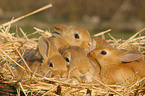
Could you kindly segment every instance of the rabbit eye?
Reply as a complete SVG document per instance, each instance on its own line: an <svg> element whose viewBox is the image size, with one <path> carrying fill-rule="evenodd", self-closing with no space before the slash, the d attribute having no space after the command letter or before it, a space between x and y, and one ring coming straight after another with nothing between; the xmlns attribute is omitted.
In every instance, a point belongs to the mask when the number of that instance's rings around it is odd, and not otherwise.
<svg viewBox="0 0 145 96"><path fill-rule="evenodd" d="M49 66L49 67L53 67L53 65L50 61Z"/></svg>
<svg viewBox="0 0 145 96"><path fill-rule="evenodd" d="M108 53L105 51L101 51L102 56L103 55L106 55Z"/></svg>
<svg viewBox="0 0 145 96"><path fill-rule="evenodd" d="M80 39L79 34L75 33L77 34L74 34L75 39L79 39L79 37Z"/></svg>
<svg viewBox="0 0 145 96"><path fill-rule="evenodd" d="M68 62L69 62L69 59L67 58L64 59Z"/></svg>

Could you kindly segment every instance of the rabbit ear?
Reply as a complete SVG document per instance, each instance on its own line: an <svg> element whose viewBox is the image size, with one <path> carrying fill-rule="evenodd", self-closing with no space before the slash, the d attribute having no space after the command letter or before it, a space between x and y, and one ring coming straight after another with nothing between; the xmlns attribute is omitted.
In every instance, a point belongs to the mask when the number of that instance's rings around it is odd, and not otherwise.
<svg viewBox="0 0 145 96"><path fill-rule="evenodd" d="M121 62L128 62L133 61L138 59L143 55L138 51L128 51L124 53L120 56L120 57Z"/></svg>
<svg viewBox="0 0 145 96"><path fill-rule="evenodd" d="M54 27L55 29L62 30L67 29L67 26L60 24L55 24Z"/></svg>
<svg viewBox="0 0 145 96"><path fill-rule="evenodd" d="M47 40L48 39L42 36L39 38L39 40L38 45L39 43L39 49L40 53L43 57L44 59L47 58L48 54L49 46L49 41Z"/></svg>
<svg viewBox="0 0 145 96"><path fill-rule="evenodd" d="M53 37L54 36L57 36L58 34L58 36L64 31L62 30L54 29L52 32Z"/></svg>
<svg viewBox="0 0 145 96"><path fill-rule="evenodd" d="M52 31L53 35L53 36L58 35L60 35L63 31L63 30L67 29L67 26L60 24L55 24L54 26L54 30Z"/></svg>

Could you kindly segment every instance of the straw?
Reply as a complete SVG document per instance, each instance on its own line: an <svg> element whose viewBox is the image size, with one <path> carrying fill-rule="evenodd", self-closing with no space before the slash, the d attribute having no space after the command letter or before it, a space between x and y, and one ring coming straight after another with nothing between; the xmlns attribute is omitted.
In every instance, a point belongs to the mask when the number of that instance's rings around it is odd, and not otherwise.
<svg viewBox="0 0 145 96"><path fill-rule="evenodd" d="M49 4L45 6L36 10L32 12L27 14L15 19L5 23L1 25L0 26L0 30L1 28L16 22L22 19L37 13L44 10L49 8L52 7L52 4Z"/></svg>
<svg viewBox="0 0 145 96"><path fill-rule="evenodd" d="M108 29L108 30L101 32L98 33L94 35L95 37L98 36L102 35L111 31L111 29Z"/></svg>

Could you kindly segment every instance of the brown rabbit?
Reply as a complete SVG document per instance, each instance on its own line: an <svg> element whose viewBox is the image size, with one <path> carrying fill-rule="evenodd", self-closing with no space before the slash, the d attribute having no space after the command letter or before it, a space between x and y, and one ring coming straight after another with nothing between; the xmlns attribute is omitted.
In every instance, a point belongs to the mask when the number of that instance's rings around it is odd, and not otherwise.
<svg viewBox="0 0 145 96"><path fill-rule="evenodd" d="M70 46L72 47L69 47L62 49L59 50L62 55L64 58L70 65L69 64L68 77L69 79L74 78L78 80L80 82L91 82L93 83L94 81L92 77L97 78L99 78L96 74L98 70L95 70L95 69L91 63L91 62L87 56L87 54L83 48L75 46Z"/></svg>
<svg viewBox="0 0 145 96"><path fill-rule="evenodd" d="M58 60L60 59L60 61L62 61L64 64L65 66L66 64L67 63L63 61L65 60L61 60L64 59L60 57L62 56L58 56L60 55L58 51L58 49L64 47L69 46L62 38L57 36L58 37L49 37L51 38L40 37L38 45L39 45L39 49L40 53L42 56L44 60L44 61L41 66L42 66L42 70L43 74L46 74L48 71L47 67L48 68L47 64L48 66L48 62L53 61L53 63L55 64L58 63L59 61L54 61L54 60L56 56ZM56 67L52 69L56 70L54 69L59 70L56 68L58 67L56 66L61 67L57 64L57 66L55 65L54 66ZM64 68L63 66L62 69ZM62 71L61 68L60 70ZM61 62L60 63L61 66ZM66 72L66 69L65 70Z"/></svg>
<svg viewBox="0 0 145 96"><path fill-rule="evenodd" d="M88 51L91 46L91 38L89 32L87 30L77 27L72 27L74 26L68 27L64 25L58 24L57 24L53 26L55 27L53 28L55 28L53 32L52 31L53 35L57 36L55 35L57 35L61 37L71 46L78 46L84 48L85 48L86 51Z"/></svg>
<svg viewBox="0 0 145 96"><path fill-rule="evenodd" d="M62 38L57 36L58 37L52 37L48 38L41 36L39 39L38 45L38 49L31 55L28 56L26 60L27 63L30 68L33 72L36 71L36 72L41 74L44 75L47 73L45 72L49 72L47 71L49 70L42 65L47 65L45 64L49 62L47 61L52 57L57 54L59 54L58 50L59 48L69 46ZM18 68L18 72L19 70L21 75L21 72L23 75L23 70L20 68ZM22 61L21 65L26 68L24 63ZM43 66L43 69L42 70L40 66ZM42 60L44 61L42 64Z"/></svg>
<svg viewBox="0 0 145 96"><path fill-rule="evenodd" d="M137 60L142 56L140 52L136 51L123 51L113 48L105 47L101 47L103 48L97 48L91 52L90 51L90 56L91 56L96 59L99 64L100 64L101 70L100 75L103 82L109 84L114 84L125 81L125 80L130 79L128 80L130 81L134 81L136 79L140 79L140 77L144 77L142 73L143 73L143 71L145 72L143 69L145 68L145 65L143 61L139 62L140 61L134 61ZM138 72L139 73L135 75L134 77L133 75L137 72ZM132 75L133 76L133 77L129 79Z"/></svg>

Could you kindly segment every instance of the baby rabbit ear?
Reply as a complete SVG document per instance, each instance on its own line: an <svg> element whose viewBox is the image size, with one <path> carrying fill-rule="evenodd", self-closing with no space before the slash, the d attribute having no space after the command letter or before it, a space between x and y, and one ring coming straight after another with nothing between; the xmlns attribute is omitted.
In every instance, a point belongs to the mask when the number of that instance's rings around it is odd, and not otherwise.
<svg viewBox="0 0 145 96"><path fill-rule="evenodd" d="M48 54L49 47L49 43L47 39L48 38L46 38L42 36L39 38L39 40L38 44L40 53L43 57L44 59L47 58Z"/></svg>
<svg viewBox="0 0 145 96"><path fill-rule="evenodd" d="M120 57L121 62L128 62L133 61L138 59L143 55L138 51L128 51L124 53L120 56Z"/></svg>
<svg viewBox="0 0 145 96"><path fill-rule="evenodd" d="M55 29L62 30L67 29L67 26L60 24L55 24L54 27Z"/></svg>
<svg viewBox="0 0 145 96"><path fill-rule="evenodd" d="M55 30L54 28L53 32L52 30L53 36L56 36L60 35L63 31L63 30L67 29L67 26L59 24L58 24L54 25Z"/></svg>
<svg viewBox="0 0 145 96"><path fill-rule="evenodd" d="M59 30L55 29L52 31L52 35L55 36L59 36L62 32L64 30Z"/></svg>

